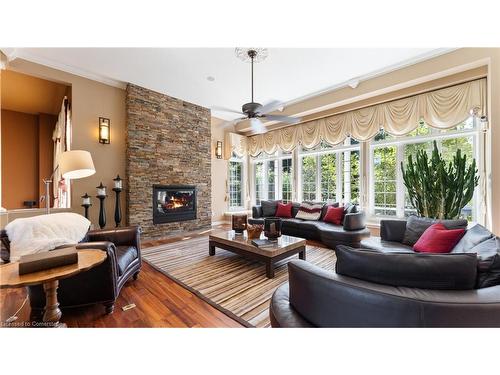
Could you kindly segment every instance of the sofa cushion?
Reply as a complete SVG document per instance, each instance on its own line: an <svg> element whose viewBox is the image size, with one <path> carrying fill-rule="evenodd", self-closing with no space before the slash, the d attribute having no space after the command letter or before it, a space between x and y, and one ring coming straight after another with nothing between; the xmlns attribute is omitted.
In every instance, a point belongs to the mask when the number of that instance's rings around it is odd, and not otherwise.
<svg viewBox="0 0 500 375"><path fill-rule="evenodd" d="M339 245L336 249L337 259L335 269L338 274L376 283L395 286L428 289L459 290L469 290L474 288L476 284L477 266L477 257L472 254L420 254L398 253L383 253L374 251L354 249L347 246Z"/></svg>
<svg viewBox="0 0 500 375"><path fill-rule="evenodd" d="M397 252L404 253L414 253L412 247L403 244L399 242L383 240L379 237L372 237L374 236L362 240L360 245L362 249L367 249L385 253Z"/></svg>
<svg viewBox="0 0 500 375"><path fill-rule="evenodd" d="M298 212L296 216L296 218L306 220L316 221L320 219L323 206L325 206L321 203L307 202L302 202Z"/></svg>
<svg viewBox="0 0 500 375"><path fill-rule="evenodd" d="M441 223L435 223L425 230L425 231L415 244L413 247L414 251L424 253L449 253L465 234L465 229L448 229Z"/></svg>
<svg viewBox="0 0 500 375"><path fill-rule="evenodd" d="M281 202L277 200L262 200L261 203L263 217L271 217L275 216L276 211L278 202Z"/></svg>
<svg viewBox="0 0 500 375"><path fill-rule="evenodd" d="M290 218L292 219L283 219L282 224L283 227L291 228L293 230L303 230L316 231L315 221L307 221L300 219L294 218Z"/></svg>
<svg viewBox="0 0 500 375"><path fill-rule="evenodd" d="M443 223L447 229L466 229L468 224L467 220L460 219L456 220L439 220L430 218L420 217L413 215L407 219L405 233L402 242L406 245L413 246L418 240L427 228L433 224L439 222Z"/></svg>
<svg viewBox="0 0 500 375"><path fill-rule="evenodd" d="M453 248L452 253L461 253L474 252L470 250L477 245L493 237L494 235L484 227L478 224L473 227L467 230L465 234L455 247Z"/></svg>
<svg viewBox="0 0 500 375"><path fill-rule="evenodd" d="M323 221L334 224L339 225L341 225L343 221L344 215L344 207L337 207L329 206L326 213L322 219Z"/></svg>
<svg viewBox="0 0 500 375"><path fill-rule="evenodd" d="M280 202L278 202L275 216L277 217L286 218L292 218L292 204L290 201L288 204L284 204Z"/></svg>
<svg viewBox="0 0 500 375"><path fill-rule="evenodd" d="M295 217L298 212L300 208L300 203L294 202L292 202L292 217Z"/></svg>
<svg viewBox="0 0 500 375"><path fill-rule="evenodd" d="M137 257L137 249L132 246L116 246L116 254L119 271L120 276L124 274L127 268Z"/></svg>

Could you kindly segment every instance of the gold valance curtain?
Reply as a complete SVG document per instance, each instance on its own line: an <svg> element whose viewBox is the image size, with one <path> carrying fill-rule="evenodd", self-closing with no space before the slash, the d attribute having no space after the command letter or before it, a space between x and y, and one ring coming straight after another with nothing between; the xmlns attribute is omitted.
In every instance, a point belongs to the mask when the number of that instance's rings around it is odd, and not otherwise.
<svg viewBox="0 0 500 375"><path fill-rule="evenodd" d="M229 133L229 132L225 134L224 145L224 159L229 160L234 152L238 157L243 157L247 152L247 137L234 133Z"/></svg>
<svg viewBox="0 0 500 375"><path fill-rule="evenodd" d="M262 152L273 154L279 147L284 151L290 151L300 144L307 148L311 148L324 141L332 145L339 144L349 135L361 142L373 138L382 127L390 135L401 136L406 134L418 127L419 120L424 120L429 126L440 129L447 129L457 125L469 117L472 109L477 109L477 116L486 115L486 79L480 79L461 84L389 102L371 106L292 126L249 137L247 146L250 155L256 156Z"/></svg>

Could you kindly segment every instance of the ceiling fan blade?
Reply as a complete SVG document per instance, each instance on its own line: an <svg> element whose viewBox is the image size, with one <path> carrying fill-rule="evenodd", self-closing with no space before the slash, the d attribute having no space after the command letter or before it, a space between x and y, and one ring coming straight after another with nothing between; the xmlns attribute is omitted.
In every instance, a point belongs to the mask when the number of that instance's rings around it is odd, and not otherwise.
<svg viewBox="0 0 500 375"><path fill-rule="evenodd" d="M247 118L245 117L241 118L240 118L232 120L226 121L220 124L219 127L223 129L229 128L233 126L239 122Z"/></svg>
<svg viewBox="0 0 500 375"><path fill-rule="evenodd" d="M245 114L243 112L234 110L232 109L227 108L218 106L213 106L212 105L211 110L218 111L233 113L239 114L241 115Z"/></svg>
<svg viewBox="0 0 500 375"><path fill-rule="evenodd" d="M267 120L274 121L285 122L283 123L294 124L298 123L302 120L300 118L290 117L291 116L275 115L265 115L265 117Z"/></svg>
<svg viewBox="0 0 500 375"><path fill-rule="evenodd" d="M265 128L264 124L257 118L251 118L250 121L252 130L256 133L259 134L264 133L266 129Z"/></svg>
<svg viewBox="0 0 500 375"><path fill-rule="evenodd" d="M258 111L259 114L266 114L274 111L281 107L283 107L284 103L281 102L276 100L273 100L268 103L263 105Z"/></svg>

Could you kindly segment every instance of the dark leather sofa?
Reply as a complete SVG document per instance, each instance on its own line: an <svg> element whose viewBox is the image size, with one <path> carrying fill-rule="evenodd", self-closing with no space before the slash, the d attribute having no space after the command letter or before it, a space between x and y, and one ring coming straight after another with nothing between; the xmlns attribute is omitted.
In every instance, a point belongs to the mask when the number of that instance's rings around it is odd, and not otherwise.
<svg viewBox="0 0 500 375"><path fill-rule="evenodd" d="M270 303L270 319L273 327L500 327L500 284L484 287L479 286L470 290L448 290L424 289L380 284L338 274L334 272L325 270L304 261L293 260L288 263L289 283L282 284L275 292ZM500 240L480 225L468 230L469 235L456 245L451 253L477 253L480 269L482 260L489 259L490 265L500 259ZM361 241L362 248L385 252L404 253L413 252L412 248L402 243L406 227L406 221L386 220L381 222L381 238L376 237Z"/></svg>
<svg viewBox="0 0 500 375"><path fill-rule="evenodd" d="M354 247L359 247L362 239L368 237L370 233L365 224L365 216L363 211L358 212L355 206L351 206L353 212L346 213L344 217L343 225L336 225L322 221L327 209L327 205L324 205L320 219L316 221L303 220L295 218L301 204L293 202L292 205L292 218L283 218L282 230L282 234L313 240L319 241L333 250L337 245L342 244ZM278 201L262 201L261 205L252 207L252 218L248 219L249 224L264 224L264 217L273 217L276 211ZM334 203L333 206L338 206L338 203Z"/></svg>
<svg viewBox="0 0 500 375"><path fill-rule="evenodd" d="M140 227L124 227L120 228L89 231L84 239L76 247L80 249L101 249L107 253L107 259L100 265L87 271L66 279L59 280L58 297L61 308L67 308L95 304L104 304L106 314L114 311L114 304L124 284L131 278L137 279L141 266ZM40 317L45 306L45 294L41 285L27 287L33 319ZM2 260L9 262L9 241L6 233L3 229L0 233L2 245Z"/></svg>

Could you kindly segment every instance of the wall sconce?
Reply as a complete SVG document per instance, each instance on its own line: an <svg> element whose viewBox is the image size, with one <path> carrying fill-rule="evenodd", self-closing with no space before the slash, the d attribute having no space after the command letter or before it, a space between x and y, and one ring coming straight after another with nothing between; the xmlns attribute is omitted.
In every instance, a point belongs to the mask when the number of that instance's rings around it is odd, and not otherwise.
<svg viewBox="0 0 500 375"><path fill-rule="evenodd" d="M222 141L217 141L217 142L215 150L215 154L218 160L222 158Z"/></svg>
<svg viewBox="0 0 500 375"><path fill-rule="evenodd" d="M109 144L110 142L110 119L99 117L99 143L105 144Z"/></svg>

